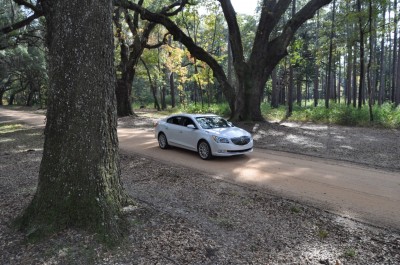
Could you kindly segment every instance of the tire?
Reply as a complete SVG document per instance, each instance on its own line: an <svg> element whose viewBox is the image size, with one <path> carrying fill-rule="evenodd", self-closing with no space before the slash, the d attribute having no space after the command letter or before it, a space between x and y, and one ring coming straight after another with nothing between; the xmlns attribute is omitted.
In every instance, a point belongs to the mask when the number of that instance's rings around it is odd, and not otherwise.
<svg viewBox="0 0 400 265"><path fill-rule="evenodd" d="M164 133L160 133L158 137L159 148L160 147L162 149L167 149L169 147L167 139Z"/></svg>
<svg viewBox="0 0 400 265"><path fill-rule="evenodd" d="M212 158L211 148L210 148L209 144L205 141L200 141L198 145L198 153L201 159L202 158L204 160L208 160Z"/></svg>

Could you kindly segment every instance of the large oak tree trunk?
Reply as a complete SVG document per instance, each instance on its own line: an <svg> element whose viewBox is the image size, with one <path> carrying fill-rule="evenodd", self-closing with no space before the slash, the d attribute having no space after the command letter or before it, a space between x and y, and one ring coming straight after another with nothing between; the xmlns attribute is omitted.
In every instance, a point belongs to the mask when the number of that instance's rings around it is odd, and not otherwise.
<svg viewBox="0 0 400 265"><path fill-rule="evenodd" d="M134 115L134 113L132 107L131 95L133 80L134 70L130 70L133 71L132 76L132 78L122 78L118 80L117 79L116 86L116 91L115 89L117 104L117 114L119 117L123 117L127 116Z"/></svg>
<svg viewBox="0 0 400 265"><path fill-rule="evenodd" d="M122 205L126 198L120 179L118 151L118 141L116 128L114 50L111 18L112 10L112 0L88 1L70 0L41 1L46 11L47 32L49 53L49 97L43 156L40 168L38 186L34 197L21 219L21 228L34 234L48 233L68 227L77 227L91 230L99 233L109 240L115 240L121 235L120 212Z"/></svg>

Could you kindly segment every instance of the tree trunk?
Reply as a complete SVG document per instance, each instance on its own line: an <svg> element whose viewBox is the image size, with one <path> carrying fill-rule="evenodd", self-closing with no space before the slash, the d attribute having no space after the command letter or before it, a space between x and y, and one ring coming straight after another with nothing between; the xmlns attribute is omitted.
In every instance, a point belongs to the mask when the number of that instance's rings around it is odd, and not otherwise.
<svg viewBox="0 0 400 265"><path fill-rule="evenodd" d="M171 100L171 107L174 108L176 107L175 90L174 75L174 73L172 72L170 72L169 77L170 90Z"/></svg>
<svg viewBox="0 0 400 265"><path fill-rule="evenodd" d="M368 93L368 102L370 118L371 123L374 119L373 115L373 111L372 107L373 103L373 96L374 92L373 83L374 83L373 78L372 68L374 63L374 43L372 30L372 26L373 18L372 19L373 9L372 0L369 0L369 33L370 31L369 38L369 46L370 44L369 51L369 57L367 69Z"/></svg>
<svg viewBox="0 0 400 265"><path fill-rule="evenodd" d="M140 60L145 68L147 73L150 85L151 91L153 96L154 104L154 108L156 108L158 112L159 111L161 110L160 106L158 102L157 95L157 87L155 83L152 80L149 68L148 67L144 60L143 61L140 57Z"/></svg>
<svg viewBox="0 0 400 265"><path fill-rule="evenodd" d="M342 73L341 64L339 64L338 76L337 85L337 90L336 90L337 92L335 98L335 102L337 101L340 105L341 101L341 85Z"/></svg>
<svg viewBox="0 0 400 265"><path fill-rule="evenodd" d="M334 30L335 20L335 12L336 12L335 8L336 4L336 0L333 0L333 6L331 11L332 13L331 25L330 38L329 54L328 63L328 76L326 92L325 97L325 107L329 109L329 102L331 98L332 86L332 79L333 79L332 75L333 47Z"/></svg>
<svg viewBox="0 0 400 265"><path fill-rule="evenodd" d="M317 62L317 49L315 49L314 58L314 80L313 85L314 85L313 89L314 93L314 107L316 107L318 106L319 94L319 74L320 76L319 69L320 65ZM320 14L318 10L317 15L317 21L316 38L315 36L316 42L316 47L319 47L319 34L318 34L320 26Z"/></svg>
<svg viewBox="0 0 400 265"><path fill-rule="evenodd" d="M263 88L265 83L264 80L266 77L260 68L250 68L247 64L242 71L242 68L238 71L238 81L237 79L238 87L238 93L236 97L235 106L235 110L232 116L232 120L246 120L261 121L265 119L262 116L260 107L261 101L261 94L259 89L253 89L256 87L260 87L261 83Z"/></svg>
<svg viewBox="0 0 400 265"><path fill-rule="evenodd" d="M358 109L361 109L362 107L363 98L364 92L365 72L365 57L364 52L365 54L364 41L364 33L361 15L358 20L359 20L359 24L360 50L360 77L359 84L358 105ZM361 12L361 0L357 0L357 10L360 14Z"/></svg>
<svg viewBox="0 0 400 265"><path fill-rule="evenodd" d="M131 96L132 83L128 81L120 80L119 81L118 79L115 94L116 92L117 108L117 115L120 117L129 116L134 114L132 107Z"/></svg>
<svg viewBox="0 0 400 265"><path fill-rule="evenodd" d="M161 108L162 110L166 110L167 109L166 98L166 87L164 84L161 88L161 92L160 90L161 96Z"/></svg>
<svg viewBox="0 0 400 265"><path fill-rule="evenodd" d="M382 28L381 45L380 68L380 83L378 97L378 104L380 107L383 103L385 92L385 85L386 81L385 74L386 69L385 66L385 26L386 22L383 18L382 20L381 26ZM383 5L382 12L382 17L384 18L386 15L386 5Z"/></svg>
<svg viewBox="0 0 400 265"><path fill-rule="evenodd" d="M353 107L356 108L357 106L357 70L357 60L356 51L356 47L354 47L353 62L353 74L352 83L353 83L352 87L352 91Z"/></svg>
<svg viewBox="0 0 400 265"><path fill-rule="evenodd" d="M297 77L296 88L297 86L296 92L297 90L296 94L297 104L299 106L301 106L302 96L302 83L301 76L299 76Z"/></svg>
<svg viewBox="0 0 400 265"><path fill-rule="evenodd" d="M5 92L1 90L0 91L0 106L3 106L3 97Z"/></svg>
<svg viewBox="0 0 400 265"><path fill-rule="evenodd" d="M399 88L400 80L400 44L398 48L399 49L397 53L398 56L397 60L397 64L396 71L397 69L396 76L396 86L393 92L394 94L394 103L395 107L398 107L400 103L400 86Z"/></svg>
<svg viewBox="0 0 400 265"><path fill-rule="evenodd" d="M394 4L393 8L394 12L394 30L393 57L392 74L392 78L391 97L391 101L395 103L395 92L397 84L397 74L398 70L397 53L398 44L398 38L397 40L398 30L398 26L397 24L398 20L397 1L398 0L394 0Z"/></svg>
<svg viewBox="0 0 400 265"><path fill-rule="evenodd" d="M83 228L101 234L106 241L116 241L122 234L121 217L120 210L126 199L120 178L115 100L115 91L114 52L112 22L112 0L89 1L69 0L41 1L46 11L47 32L49 55L49 101L46 119L44 151L40 169L38 186L34 197L21 219L21 228L36 236L49 233L69 227Z"/></svg>
<svg viewBox="0 0 400 265"><path fill-rule="evenodd" d="M290 63L289 68L289 77L288 94L287 100L288 104L288 107L286 117L290 117L292 115L293 109L293 100L294 82L294 78L293 67Z"/></svg>
<svg viewBox="0 0 400 265"><path fill-rule="evenodd" d="M131 93L134 75L133 62L129 60L129 47L125 42L125 38L122 33L122 25L120 21L121 11L119 8L115 10L115 14L113 18L114 23L116 27L116 36L119 42L120 50L119 57L120 55L120 64L118 67L120 72L121 72L120 76L117 80L115 89L117 106L117 115L121 117L133 115L133 112L131 98Z"/></svg>
<svg viewBox="0 0 400 265"><path fill-rule="evenodd" d="M271 77L272 81L272 85L271 102L271 107L274 108L278 108L279 106L279 101L280 87L278 84L277 69L275 68L272 73Z"/></svg>
<svg viewBox="0 0 400 265"><path fill-rule="evenodd" d="M346 96L347 106L351 106L352 79L353 58L353 54L352 47L348 39L347 50L347 63L346 82Z"/></svg>

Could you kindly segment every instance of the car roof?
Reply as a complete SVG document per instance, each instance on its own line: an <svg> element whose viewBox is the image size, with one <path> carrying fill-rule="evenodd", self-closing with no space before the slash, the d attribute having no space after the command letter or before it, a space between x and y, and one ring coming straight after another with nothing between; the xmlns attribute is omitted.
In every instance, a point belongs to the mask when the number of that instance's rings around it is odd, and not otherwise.
<svg viewBox="0 0 400 265"><path fill-rule="evenodd" d="M179 114L175 114L168 117L168 118L171 117L182 116L195 118L200 117L209 117L218 116L218 115L210 113L206 114L195 114L185 113L181 113Z"/></svg>

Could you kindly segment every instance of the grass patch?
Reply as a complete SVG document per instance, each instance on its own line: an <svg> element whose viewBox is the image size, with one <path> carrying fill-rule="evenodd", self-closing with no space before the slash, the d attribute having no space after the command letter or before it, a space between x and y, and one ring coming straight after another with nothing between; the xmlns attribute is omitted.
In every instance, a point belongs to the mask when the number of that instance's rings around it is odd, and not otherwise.
<svg viewBox="0 0 400 265"><path fill-rule="evenodd" d="M301 211L302 210L298 207L294 206L293 205L290 209L291 212L294 213L300 213Z"/></svg>
<svg viewBox="0 0 400 265"><path fill-rule="evenodd" d="M12 133L23 129L25 127L21 124L16 123L14 124L0 124L0 134Z"/></svg>
<svg viewBox="0 0 400 265"><path fill-rule="evenodd" d="M354 258L356 255L356 251L354 249L350 248L351 249L346 250L344 254L345 257L350 258Z"/></svg>
<svg viewBox="0 0 400 265"><path fill-rule="evenodd" d="M321 229L318 231L318 235L320 239L326 239L328 236L328 232L325 230Z"/></svg>
<svg viewBox="0 0 400 265"><path fill-rule="evenodd" d="M264 103L261 108L264 116L267 120L274 121L283 121L285 120L297 122L309 122L329 124L334 124L350 126L361 126L365 127L374 126L386 128L400 128L400 107L395 108L393 104L389 103L386 103L381 106L375 105L372 112L374 120L371 123L368 105L364 106L360 109L345 105L332 102L329 109L322 105L315 107L310 104L306 107L294 106L292 115L286 119L287 106L282 106L274 109L270 107L269 103Z"/></svg>
<svg viewBox="0 0 400 265"><path fill-rule="evenodd" d="M395 108L393 103L386 103L381 106L375 105L372 111L374 120L371 123L370 118L369 109L367 104L360 109L342 104L331 102L329 109L326 109L324 104L320 103L316 108L310 101L306 106L302 106L294 105L293 112L289 118L286 117L287 111L287 106L281 106L278 108L271 108L270 103L265 103L261 104L261 111L264 117L269 121L276 122L286 121L301 122L308 122L328 124L335 124L349 126L359 126L368 127L373 126L387 128L400 128L400 107ZM146 112L145 116L152 118L157 118L176 113L213 113L225 117L230 117L230 109L228 103L212 104L204 104L202 107L201 103L195 104L192 103L187 105L179 105L175 108L169 108L162 111ZM154 109L154 105L150 104L145 106L146 110ZM140 106L137 104L133 105L135 110L140 111Z"/></svg>

